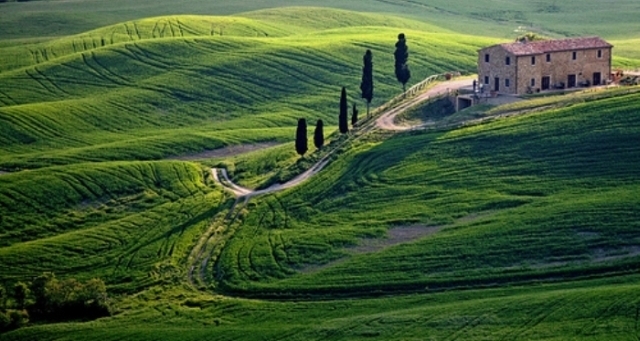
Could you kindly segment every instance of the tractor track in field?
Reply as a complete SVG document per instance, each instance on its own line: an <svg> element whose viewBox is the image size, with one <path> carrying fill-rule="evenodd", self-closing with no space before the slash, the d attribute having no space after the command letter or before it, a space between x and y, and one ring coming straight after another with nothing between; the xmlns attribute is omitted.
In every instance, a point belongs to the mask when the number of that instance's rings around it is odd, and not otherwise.
<svg viewBox="0 0 640 341"><path fill-rule="evenodd" d="M427 90L406 100L401 94L383 106L382 114L373 114L371 119L365 119L358 128L353 130L350 138L346 139L334 147L311 167L291 180L281 184L275 184L265 189L257 190L246 188L235 183L230 178L225 168L212 168L211 171L214 181L233 194L236 200L223 220L217 227L222 227L226 231L237 219L251 198L261 195L271 194L298 186L321 171L330 162L333 155L347 144L359 139L376 130L399 132L432 129L450 129L470 124L476 124L494 119L522 115L536 110L523 110L504 113L447 125L435 125L430 123L413 125L398 125L394 122L396 117L408 110L427 101L439 98L470 84L472 79L466 78L441 82L436 84ZM191 252L198 251L195 261L191 263L188 273L188 280L194 286L195 267L199 268L197 274L199 283L206 284L206 270L209 263L213 260L218 268L217 258L213 253L213 249L219 246L223 249L226 241L233 236L224 236L225 232L211 234L207 231ZM220 270L216 270L215 278L220 279ZM422 82L428 83L430 79L435 80L435 75ZM222 249L218 249L217 257L222 253ZM214 243L212 249L205 246ZM221 240L213 240L220 236Z"/></svg>
<svg viewBox="0 0 640 341"><path fill-rule="evenodd" d="M291 180L281 184L275 184L265 189L255 190L243 187L234 183L229 177L226 169L220 168L211 168L211 174L215 182L222 186L237 198L223 220L219 222L214 221L197 242L191 252L191 260L188 265L187 276L188 281L193 287L197 287L196 281L202 285L206 285L206 271L211 261L217 262L217 258L214 254L214 250L218 247L224 248L224 244L231 236L225 236L225 232L231 227L247 204L250 199L256 196L274 193L298 186L321 171L330 161L335 152L348 143L358 139L377 128L382 130L401 131L415 128L409 128L397 126L393 123L394 118L399 114L425 101L435 97L441 96L449 91L468 85L469 79L444 82L436 85L427 91L407 100L401 101L399 105L389 105L388 109L384 110L378 119L370 119L361 124L353 133L353 138L347 139L336 146L319 160L311 167ZM216 270L215 278L220 278L219 270ZM219 232L221 227L224 232ZM222 253L219 249L218 256Z"/></svg>
<svg viewBox="0 0 640 341"><path fill-rule="evenodd" d="M226 169L220 168L212 168L211 170L214 180L226 189L231 192L238 198L245 198L249 199L255 196L277 192L297 186L310 178L322 170L329 162L335 151L341 148L347 143L357 139L376 129L395 131L404 131L418 129L424 125L404 126L395 125L394 120L396 116L420 104L425 101L445 95L452 91L460 88L469 85L470 79L463 79L444 82L437 84L425 92L417 96L403 102L386 110L375 120L370 119L365 122L355 131L354 138L346 140L331 150L306 171L289 181L282 184L275 184L265 189L255 190L243 187L234 183L229 177Z"/></svg>

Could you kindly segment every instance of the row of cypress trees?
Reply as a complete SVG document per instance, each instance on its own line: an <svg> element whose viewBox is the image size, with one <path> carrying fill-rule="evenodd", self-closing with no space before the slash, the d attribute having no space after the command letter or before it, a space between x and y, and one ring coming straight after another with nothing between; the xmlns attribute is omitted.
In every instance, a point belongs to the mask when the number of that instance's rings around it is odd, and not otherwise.
<svg viewBox="0 0 640 341"><path fill-rule="evenodd" d="M394 53L395 67L395 73L397 80L403 85L403 92L406 92L406 83L410 80L411 74L408 65L408 49L404 33L398 34L398 41L395 45L396 49ZM367 106L367 117L370 117L370 104L374 96L373 73L373 56L371 50L367 49L363 57L362 79L360 84L361 96L366 102ZM308 151L307 138L307 126L306 119L302 118L298 120L295 145L297 153L302 156ZM346 87L342 87L339 109L339 115L338 120L340 133L344 134L348 133L348 108ZM314 144L318 150L324 145L323 121L321 119L316 122L316 127L314 133ZM358 112L356 104L354 102L352 109L351 123L354 128L357 124L358 120Z"/></svg>

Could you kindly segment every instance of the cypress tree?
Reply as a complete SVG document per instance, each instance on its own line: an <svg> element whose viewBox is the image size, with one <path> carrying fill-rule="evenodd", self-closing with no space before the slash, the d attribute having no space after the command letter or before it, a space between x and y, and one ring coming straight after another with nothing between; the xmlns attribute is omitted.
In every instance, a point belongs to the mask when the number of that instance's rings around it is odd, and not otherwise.
<svg viewBox="0 0 640 341"><path fill-rule="evenodd" d="M396 49L394 53L395 61L395 72L397 79L403 86L403 94L406 90L406 84L409 80L411 76L408 64L408 58L409 54L404 33L400 33L398 36L398 41L395 45Z"/></svg>
<svg viewBox="0 0 640 341"><path fill-rule="evenodd" d="M317 120L315 129L314 134L314 144L317 149L321 149L323 147L324 143L323 120L319 119L320 120Z"/></svg>
<svg viewBox="0 0 640 341"><path fill-rule="evenodd" d="M302 118L298 120L298 124L296 132L295 148L297 153L302 156L306 153L308 149L307 140L307 128L306 119Z"/></svg>
<svg viewBox="0 0 640 341"><path fill-rule="evenodd" d="M369 117L370 110L370 104L372 100L374 87L373 82L373 73L372 52L368 49L365 54L363 58L363 68L362 79L360 87L362 93L361 97L366 100L367 106L367 117Z"/></svg>
<svg viewBox="0 0 640 341"><path fill-rule="evenodd" d="M348 133L348 118L347 120L348 111L347 96L346 89L344 86L342 89L340 101L339 125L339 129L340 133L344 134Z"/></svg>
<svg viewBox="0 0 640 341"><path fill-rule="evenodd" d="M357 125L358 119L358 112L355 102L352 107L352 112L351 121L352 127L355 127Z"/></svg>

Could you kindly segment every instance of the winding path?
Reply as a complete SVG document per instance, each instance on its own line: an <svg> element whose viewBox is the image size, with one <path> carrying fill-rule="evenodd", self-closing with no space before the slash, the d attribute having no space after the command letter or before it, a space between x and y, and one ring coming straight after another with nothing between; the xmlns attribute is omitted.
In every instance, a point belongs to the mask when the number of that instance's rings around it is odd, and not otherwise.
<svg viewBox="0 0 640 341"><path fill-rule="evenodd" d="M381 129L395 131L402 131L414 129L421 127L421 125L409 126L399 126L394 123L396 116L421 103L432 98L441 96L446 94L450 91L453 91L472 84L472 79L461 79L459 80L448 81L437 84L425 92L409 100L394 108L392 108L381 115L376 121L376 126Z"/></svg>
<svg viewBox="0 0 640 341"><path fill-rule="evenodd" d="M380 117L376 119L374 127L384 130L395 131L403 131L415 129L422 127L422 125L406 126L399 126L394 123L396 116L417 105L432 98L441 96L458 89L470 85L472 80L468 78L442 82L437 84L425 92L400 104L384 112ZM321 159L309 169L286 183L273 185L268 188L260 190L254 190L242 187L232 182L228 176L226 169L212 168L212 174L216 181L239 198L250 198L258 195L271 193L294 187L300 184L319 172L326 166L333 151Z"/></svg>
<svg viewBox="0 0 640 341"><path fill-rule="evenodd" d="M223 231L232 225L251 197L259 195L272 193L297 186L322 170L328 163L334 152L340 148L343 144L352 139L347 139L328 153L306 171L286 183L273 185L265 189L259 190L254 190L240 186L232 182L224 168L212 168L211 172L215 181L234 194L236 200L223 220L214 222L200 238L191 252L187 273L188 282L194 287L202 287L206 285L206 272L211 261L215 261L214 249L224 246L226 238ZM400 131L418 128L421 126L401 126L395 125L394 120L397 115L431 98L436 97L469 84L469 79L442 82L437 84L427 91L421 94L387 110L375 121L370 120L366 122L356 131L355 140L375 128L394 131Z"/></svg>

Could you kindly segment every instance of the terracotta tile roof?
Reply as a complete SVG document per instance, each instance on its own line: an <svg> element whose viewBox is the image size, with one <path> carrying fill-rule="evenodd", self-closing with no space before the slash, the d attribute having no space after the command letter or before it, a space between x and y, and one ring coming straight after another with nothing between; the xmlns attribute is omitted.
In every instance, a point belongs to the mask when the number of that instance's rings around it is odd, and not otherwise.
<svg viewBox="0 0 640 341"><path fill-rule="evenodd" d="M598 37L584 37L582 38L575 38L555 40L551 40L527 42L522 43L520 42L500 44L507 51L517 56L533 55L554 52L589 49L604 48L609 48L614 46Z"/></svg>

